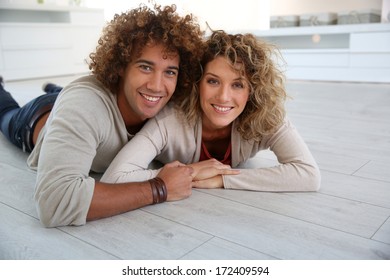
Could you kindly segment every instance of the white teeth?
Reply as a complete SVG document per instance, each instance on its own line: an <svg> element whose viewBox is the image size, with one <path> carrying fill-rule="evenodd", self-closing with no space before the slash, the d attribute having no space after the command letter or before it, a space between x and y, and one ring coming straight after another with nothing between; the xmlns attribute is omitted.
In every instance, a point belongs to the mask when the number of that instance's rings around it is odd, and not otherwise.
<svg viewBox="0 0 390 280"><path fill-rule="evenodd" d="M154 97L142 94L142 96L146 99L151 102L156 102L162 97Z"/></svg>
<svg viewBox="0 0 390 280"><path fill-rule="evenodd" d="M226 112L230 110L231 110L232 107L223 107L215 105L212 106L217 110L222 112Z"/></svg>

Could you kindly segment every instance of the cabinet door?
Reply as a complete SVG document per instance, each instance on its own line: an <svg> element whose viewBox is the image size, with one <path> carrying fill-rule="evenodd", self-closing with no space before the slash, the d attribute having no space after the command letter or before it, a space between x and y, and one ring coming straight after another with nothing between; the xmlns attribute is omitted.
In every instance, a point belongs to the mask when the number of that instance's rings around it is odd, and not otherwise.
<svg viewBox="0 0 390 280"><path fill-rule="evenodd" d="M31 68L39 72L41 67L52 67L56 66L61 67L67 67L71 61L72 49L72 40L69 27L59 26L61 27L41 26L37 27L21 25L17 26L1 27L1 43L2 47L4 68L9 69L22 69Z"/></svg>
<svg viewBox="0 0 390 280"><path fill-rule="evenodd" d="M390 48L390 32L364 32L360 33L351 33L350 50L352 52L389 52Z"/></svg>
<svg viewBox="0 0 390 280"><path fill-rule="evenodd" d="M351 34L351 67L364 68L390 68L390 32L362 32L360 33L355 33Z"/></svg>

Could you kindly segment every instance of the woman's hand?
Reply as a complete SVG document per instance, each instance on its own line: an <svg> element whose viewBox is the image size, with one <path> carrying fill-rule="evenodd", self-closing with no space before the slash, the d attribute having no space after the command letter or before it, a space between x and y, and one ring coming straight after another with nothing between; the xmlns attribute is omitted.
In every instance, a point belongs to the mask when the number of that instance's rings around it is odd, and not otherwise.
<svg viewBox="0 0 390 280"><path fill-rule="evenodd" d="M216 188L222 188L224 187L223 182L222 175L218 175L211 178L206 179L192 182L192 187L195 188L209 189Z"/></svg>
<svg viewBox="0 0 390 280"><path fill-rule="evenodd" d="M192 175L193 176L193 180L196 181L208 179L213 177L217 175L230 175L239 174L239 170L232 169L229 165L222 164L222 163L215 159L210 159L208 160L207 160L187 165L187 166L192 167L194 171Z"/></svg>
<svg viewBox="0 0 390 280"><path fill-rule="evenodd" d="M193 177L193 181L192 186L196 188L222 188L223 184L222 175L235 175L240 173L240 170L236 170L231 168L231 166L223 164L215 159L211 159L199 162L187 165L192 167L194 171L192 175Z"/></svg>

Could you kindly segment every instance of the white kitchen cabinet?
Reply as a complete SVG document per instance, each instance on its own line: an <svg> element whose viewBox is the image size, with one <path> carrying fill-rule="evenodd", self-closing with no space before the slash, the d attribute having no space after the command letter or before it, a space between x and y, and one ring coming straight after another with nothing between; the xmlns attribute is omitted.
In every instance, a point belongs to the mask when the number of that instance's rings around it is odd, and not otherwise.
<svg viewBox="0 0 390 280"><path fill-rule="evenodd" d="M35 78L50 76L67 75L77 74L90 71L85 61L96 46L104 24L104 14L102 9L94 9L72 6L61 6L46 4L32 4L28 5L6 4L0 4L0 74L7 80L13 80Z"/></svg>

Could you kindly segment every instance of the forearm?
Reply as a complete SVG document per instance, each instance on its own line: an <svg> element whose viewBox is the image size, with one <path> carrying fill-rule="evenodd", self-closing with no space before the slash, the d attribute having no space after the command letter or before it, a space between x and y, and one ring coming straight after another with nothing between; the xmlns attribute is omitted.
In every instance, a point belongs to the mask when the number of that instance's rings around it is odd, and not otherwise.
<svg viewBox="0 0 390 280"><path fill-rule="evenodd" d="M223 176L224 188L243 189L257 191L284 191L288 192L295 191L315 191L319 189L321 176L318 166L306 144L295 128L290 122L286 121L286 123L274 134L264 138L262 143L259 149L265 149L269 148L276 156L279 164L273 167L264 168L256 165L256 160L251 164L253 169L242 169L240 174L236 176Z"/></svg>
<svg viewBox="0 0 390 280"><path fill-rule="evenodd" d="M151 186L147 180L143 182L135 182L129 183L111 184L99 182L95 182L95 188L89 210L87 216L87 220L94 220L107 217L112 216L129 211L151 204L153 202Z"/></svg>
<svg viewBox="0 0 390 280"><path fill-rule="evenodd" d="M140 182L148 180L153 178L157 176L157 175L161 169L140 169L142 168L137 169L134 166L128 167L128 170L118 170L114 172L111 172L111 165L109 168L110 170L105 172L101 178L101 182L108 183L117 184L131 182Z"/></svg>
<svg viewBox="0 0 390 280"><path fill-rule="evenodd" d="M142 207L153 203L153 194L151 181L149 179L148 181L111 184L100 182L96 182L89 210L87 216L87 220L92 220L115 215ZM165 189L166 195L165 199L159 202L168 201L173 201L183 199L189 197L191 194L191 185L193 169L175 161L164 166L158 174L158 177L161 179ZM156 196L156 188L154 193Z"/></svg>
<svg viewBox="0 0 390 280"><path fill-rule="evenodd" d="M304 164L297 164L291 163L289 164L283 164L273 167L268 168L246 169L241 169L241 174L233 176L227 175L223 176L224 186L225 188L236 189L242 189L256 191L286 192L305 191L317 191L320 187L320 173L318 167Z"/></svg>

